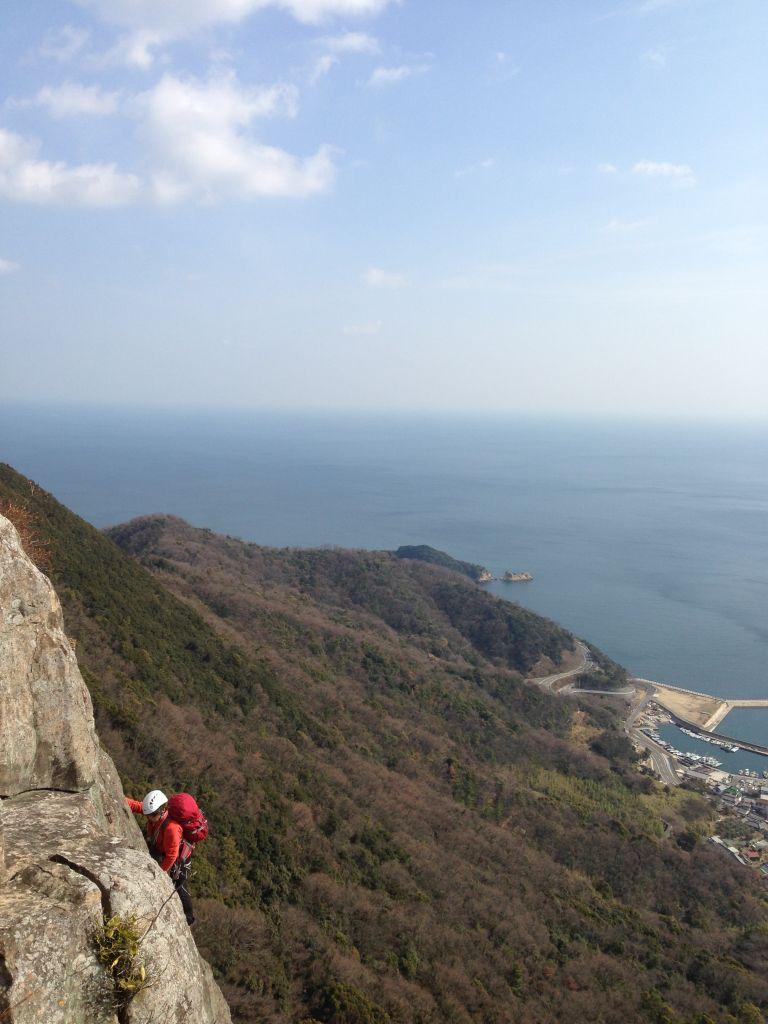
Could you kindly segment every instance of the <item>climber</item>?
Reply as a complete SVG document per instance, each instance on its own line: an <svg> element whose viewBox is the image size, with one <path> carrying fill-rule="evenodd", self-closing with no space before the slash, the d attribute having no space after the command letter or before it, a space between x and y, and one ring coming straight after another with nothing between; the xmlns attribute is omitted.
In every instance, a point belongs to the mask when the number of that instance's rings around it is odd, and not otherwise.
<svg viewBox="0 0 768 1024"><path fill-rule="evenodd" d="M194 799L187 794L178 794L169 800L161 790L152 790L140 801L126 797L127 806L135 813L145 815L147 819L147 840L151 856L158 862L163 871L168 873L180 898L187 922L191 926L195 919L187 883L194 844L207 836L208 826Z"/></svg>

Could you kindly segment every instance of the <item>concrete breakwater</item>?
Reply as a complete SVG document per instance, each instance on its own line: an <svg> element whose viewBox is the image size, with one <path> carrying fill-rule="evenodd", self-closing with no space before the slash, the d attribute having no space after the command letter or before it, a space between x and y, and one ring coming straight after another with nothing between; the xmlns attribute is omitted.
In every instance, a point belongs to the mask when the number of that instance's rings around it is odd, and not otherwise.
<svg viewBox="0 0 768 1024"><path fill-rule="evenodd" d="M715 737L739 745L742 749L768 756L768 747L730 736L715 730L733 708L737 707L758 708L768 708L768 700L756 699L726 699L644 679L635 679L634 682L652 688L652 698L671 715L676 723L690 728L695 731Z"/></svg>

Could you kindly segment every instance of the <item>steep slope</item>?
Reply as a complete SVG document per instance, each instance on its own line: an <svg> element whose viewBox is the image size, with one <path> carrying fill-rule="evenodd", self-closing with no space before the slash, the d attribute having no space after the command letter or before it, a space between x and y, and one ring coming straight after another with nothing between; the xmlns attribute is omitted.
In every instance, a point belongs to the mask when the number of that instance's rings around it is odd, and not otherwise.
<svg viewBox="0 0 768 1024"><path fill-rule="evenodd" d="M61 609L49 581L27 559L13 525L0 515L0 803L0 1019L18 1024L98 1024L109 1021L130 1024L160 1020L193 1019L204 1024L224 1024L230 1016L207 966L200 959L170 883L150 857L125 803L114 765L98 745L89 696L63 628ZM93 937L112 916L137 919L144 934L140 952L150 984L129 1002L118 1000L112 977L97 955Z"/></svg>
<svg viewBox="0 0 768 1024"><path fill-rule="evenodd" d="M554 625L491 597L454 573L379 553L271 550L212 535L166 517L151 517L112 531L133 559L7 467L0 469L0 497L28 505L48 542L70 630L77 636L102 735L131 789L157 784L199 792L214 828L198 857L199 941L217 970L237 1020L286 1022L310 1019L331 1024L437 1022L660 1021L751 1020L768 1001L765 916L758 887L749 874L699 843L688 853L662 832L661 813L678 828L697 828L709 806L694 794L669 794L635 772L610 712L595 704L560 701L523 682L522 673L554 663L572 640ZM610 763L589 748L602 732L612 735L617 757Z"/></svg>

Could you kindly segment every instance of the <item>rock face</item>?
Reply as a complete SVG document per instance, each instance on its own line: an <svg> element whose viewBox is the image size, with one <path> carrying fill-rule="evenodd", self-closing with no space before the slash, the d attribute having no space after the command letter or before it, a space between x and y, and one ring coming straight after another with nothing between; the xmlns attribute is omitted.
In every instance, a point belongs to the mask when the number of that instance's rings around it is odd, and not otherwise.
<svg viewBox="0 0 768 1024"><path fill-rule="evenodd" d="M0 516L0 680L0 719L3 745L0 766L0 797L35 789L86 790L94 784L98 770L99 748L94 728L90 697L78 669L74 653L64 634L59 602L50 583L26 557L11 523Z"/></svg>
<svg viewBox="0 0 768 1024"><path fill-rule="evenodd" d="M132 815L127 811L115 768L98 743L90 700L71 646L64 633L60 605L51 584L27 559L13 525L0 516L0 1003L0 1021L21 1024L228 1024L230 1014L207 965L200 957L171 882L150 857ZM116 1001L113 977L98 960L92 935L113 915L136 918L141 936L140 955L150 984L127 1004Z"/></svg>

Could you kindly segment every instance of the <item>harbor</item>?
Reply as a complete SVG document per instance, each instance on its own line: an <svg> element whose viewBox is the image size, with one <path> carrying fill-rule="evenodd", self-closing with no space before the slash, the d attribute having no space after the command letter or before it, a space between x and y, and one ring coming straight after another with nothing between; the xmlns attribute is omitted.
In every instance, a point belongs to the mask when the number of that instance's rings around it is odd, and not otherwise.
<svg viewBox="0 0 768 1024"><path fill-rule="evenodd" d="M716 762L710 766L737 777L768 778L768 759L763 755L742 748L739 744L723 742L722 746L671 722L659 723L656 727L659 737L658 742L683 765L707 764L708 760Z"/></svg>
<svg viewBox="0 0 768 1024"><path fill-rule="evenodd" d="M721 725L732 710L738 708L768 708L768 699L737 699L723 698L645 679L636 679L635 682L652 687L654 700L668 711L680 724L700 732L711 733ZM768 754L768 747L762 747L758 744L752 743L748 745L756 752ZM718 729L718 735L723 736L722 732Z"/></svg>
<svg viewBox="0 0 768 1024"><path fill-rule="evenodd" d="M737 740L710 734L681 725L674 715L653 697L646 702L633 726L634 734L641 746L651 746L663 752L670 768L679 780L686 777L698 779L712 789L725 786L734 786L740 790L756 786L768 786L768 754L750 749L755 745L741 743Z"/></svg>
<svg viewBox="0 0 768 1024"><path fill-rule="evenodd" d="M642 678L636 677L631 680L645 696L644 701L652 700L684 734L688 735L690 742L700 741L717 744L724 750L736 746L740 751L764 758L768 757L768 746L742 737L730 735L722 729L722 724L732 709L742 713L752 710L768 709L768 699L737 699L723 698Z"/></svg>

